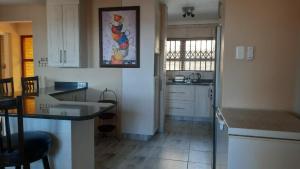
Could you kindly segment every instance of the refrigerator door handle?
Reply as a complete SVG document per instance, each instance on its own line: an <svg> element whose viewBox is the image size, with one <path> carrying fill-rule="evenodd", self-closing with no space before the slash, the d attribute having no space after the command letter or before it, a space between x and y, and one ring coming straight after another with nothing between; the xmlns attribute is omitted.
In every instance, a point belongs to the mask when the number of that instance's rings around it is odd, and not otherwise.
<svg viewBox="0 0 300 169"><path fill-rule="evenodd" d="M221 114L221 111L219 107L217 109L216 115L220 129L220 130L224 130L225 121L224 120Z"/></svg>

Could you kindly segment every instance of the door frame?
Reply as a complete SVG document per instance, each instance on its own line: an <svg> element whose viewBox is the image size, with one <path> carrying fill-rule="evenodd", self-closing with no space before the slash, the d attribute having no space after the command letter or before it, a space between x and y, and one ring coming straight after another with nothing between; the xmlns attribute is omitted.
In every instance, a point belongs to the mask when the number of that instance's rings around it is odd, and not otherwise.
<svg viewBox="0 0 300 169"><path fill-rule="evenodd" d="M220 24L216 26L215 33L216 40L215 47L215 55L216 59L215 64L215 73L214 78L215 82L214 89L213 110L213 161L212 165L213 164L212 168L215 169L216 169L216 147L217 143L216 136L216 123L217 125L216 118L216 112L219 106L220 108L221 104L221 68L222 42L222 28L223 28L221 24Z"/></svg>

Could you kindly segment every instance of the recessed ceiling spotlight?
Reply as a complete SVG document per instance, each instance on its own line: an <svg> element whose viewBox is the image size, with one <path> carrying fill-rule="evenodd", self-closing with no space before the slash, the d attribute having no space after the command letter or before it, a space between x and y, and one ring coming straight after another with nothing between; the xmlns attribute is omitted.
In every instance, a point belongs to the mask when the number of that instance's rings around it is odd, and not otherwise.
<svg viewBox="0 0 300 169"><path fill-rule="evenodd" d="M193 13L194 9L194 7L184 7L182 8L183 12L183 15L182 15L184 18L188 16L193 17L195 17L195 14Z"/></svg>

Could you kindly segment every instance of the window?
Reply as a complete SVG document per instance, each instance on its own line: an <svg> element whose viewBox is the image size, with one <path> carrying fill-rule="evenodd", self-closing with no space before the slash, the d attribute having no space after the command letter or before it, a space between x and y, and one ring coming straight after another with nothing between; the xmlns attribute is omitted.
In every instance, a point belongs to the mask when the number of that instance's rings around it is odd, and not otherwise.
<svg viewBox="0 0 300 169"><path fill-rule="evenodd" d="M31 35L27 35L25 36L21 36L21 41L22 59L22 76L25 77L29 77L34 76L34 64L33 47L33 40Z"/></svg>
<svg viewBox="0 0 300 169"><path fill-rule="evenodd" d="M174 39L175 40L167 40L167 45L166 70L170 70L191 71L195 70L200 71L214 71L215 69L215 40L211 39L191 40L186 39L182 40L178 40Z"/></svg>

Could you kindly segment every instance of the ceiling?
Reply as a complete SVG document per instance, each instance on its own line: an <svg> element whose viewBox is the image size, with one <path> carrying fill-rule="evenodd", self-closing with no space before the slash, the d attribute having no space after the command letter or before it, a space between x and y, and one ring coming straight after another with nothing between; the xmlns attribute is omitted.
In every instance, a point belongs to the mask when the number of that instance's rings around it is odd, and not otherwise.
<svg viewBox="0 0 300 169"><path fill-rule="evenodd" d="M218 8L219 0L165 0L166 3L168 7L168 20L169 24L184 23L188 23L195 24L199 23L216 21L218 17ZM194 18L189 17L183 18L182 16L183 14L182 7L188 7L186 6L191 7L190 6L195 8L194 12L195 16Z"/></svg>
<svg viewBox="0 0 300 169"><path fill-rule="evenodd" d="M43 3L46 1L44 0L0 0L0 5L11 5L20 4L18 5L23 4L32 4Z"/></svg>

